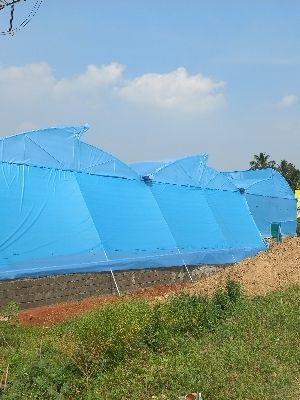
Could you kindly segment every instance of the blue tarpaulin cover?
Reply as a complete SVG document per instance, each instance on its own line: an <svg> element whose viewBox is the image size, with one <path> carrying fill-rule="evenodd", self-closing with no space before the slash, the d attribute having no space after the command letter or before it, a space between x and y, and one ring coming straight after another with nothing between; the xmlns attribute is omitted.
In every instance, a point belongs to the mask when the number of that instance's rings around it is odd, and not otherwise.
<svg viewBox="0 0 300 400"><path fill-rule="evenodd" d="M158 267L203 264L223 264L235 262L267 248L249 208L249 201L240 191L233 178L208 167L206 155L194 156L168 162L130 166L104 151L81 141L81 136L87 129L87 125L78 127L51 128L24 133L0 139L0 279L9 279L71 273Z"/></svg>
<svg viewBox="0 0 300 400"><path fill-rule="evenodd" d="M294 193L282 175L277 171L268 167L267 169L261 169L224 173L224 175L231 179L234 185L244 193L245 198L258 228L264 237L271 237L271 223L278 223L280 226L281 234L284 236L296 235L297 218L296 211L296 201Z"/></svg>

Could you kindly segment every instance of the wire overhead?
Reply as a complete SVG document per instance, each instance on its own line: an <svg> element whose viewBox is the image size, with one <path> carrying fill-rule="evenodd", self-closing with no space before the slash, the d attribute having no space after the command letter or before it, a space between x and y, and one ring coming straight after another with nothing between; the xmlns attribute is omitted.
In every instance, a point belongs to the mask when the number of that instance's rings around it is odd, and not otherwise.
<svg viewBox="0 0 300 400"><path fill-rule="evenodd" d="M19 5L21 2L25 2L27 0L0 0L0 12L4 10L9 7L10 7L10 12L9 27L4 31L0 31L0 35L13 35L26 26L32 19L36 14L40 7L43 2L43 0L36 0L28 15L21 21L18 25L14 26L15 6Z"/></svg>

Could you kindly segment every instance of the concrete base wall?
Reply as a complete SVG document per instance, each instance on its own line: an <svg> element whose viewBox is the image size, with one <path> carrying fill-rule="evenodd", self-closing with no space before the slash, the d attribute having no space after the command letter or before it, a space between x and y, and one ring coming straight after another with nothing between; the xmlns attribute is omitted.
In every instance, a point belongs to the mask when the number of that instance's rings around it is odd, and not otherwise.
<svg viewBox="0 0 300 400"><path fill-rule="evenodd" d="M117 294L116 287L110 272L102 272L98 273L90 273L63 275L38 278L7 281L0 281L0 308L12 302L17 303L21 309L30 308L81 299L94 296L113 294ZM114 271L114 275L119 289L122 294L136 289L159 285L189 282L190 279L186 270L184 267L167 268L136 270ZM188 267L193 280L198 280L205 276L212 274L225 267L221 266L194 266L196 267Z"/></svg>

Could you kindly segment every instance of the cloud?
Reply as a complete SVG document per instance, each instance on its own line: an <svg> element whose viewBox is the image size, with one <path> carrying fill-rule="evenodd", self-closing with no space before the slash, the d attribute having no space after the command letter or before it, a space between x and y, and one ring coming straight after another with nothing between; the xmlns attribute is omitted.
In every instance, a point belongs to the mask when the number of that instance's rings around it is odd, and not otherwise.
<svg viewBox="0 0 300 400"><path fill-rule="evenodd" d="M124 83L123 87L117 90L117 95L127 101L141 105L154 107L162 109L174 110L178 112L206 113L219 108L224 102L224 95L221 90L225 87L225 82L216 82L211 79L200 74L194 75L189 75L184 67L182 67L165 74L149 73L135 78Z"/></svg>
<svg viewBox="0 0 300 400"><path fill-rule="evenodd" d="M268 151L276 159L286 158L297 164L299 122L297 118L292 124L289 117L287 121L281 121L282 113L278 122L285 122L290 124L274 130L272 126L273 116L267 114L258 119L252 110L247 108L248 119L230 109L225 116L217 111L225 101L224 82L199 74L189 74L183 67L163 74L152 73L142 74L126 80L124 65L116 63L105 65L89 65L76 75L60 77L48 63L35 63L29 65L0 67L0 136L4 136L17 132L50 126L90 123L91 128L85 136L85 140L114 154L125 161L135 161L145 159L170 159L188 154L207 152L210 156L210 164L217 168L234 169L247 167L250 155L259 152L261 147L271 146ZM236 157L229 157L230 150L239 146L239 151ZM285 100L282 104L293 103L297 100L294 95L291 100ZM208 113L213 118L204 118ZM296 144L290 147L289 143Z"/></svg>
<svg viewBox="0 0 300 400"><path fill-rule="evenodd" d="M95 117L99 117L100 110L113 103L134 110L137 105L146 109L150 108L173 111L180 114L193 113L197 116L217 110L224 102L224 82L217 82L200 74L191 75L182 67L165 74L149 73L127 80L124 76L124 65L113 63L106 65L88 65L83 72L75 76L56 78L53 68L48 63L36 63L22 66L0 67L0 117L3 127L5 120L14 119L19 121L18 126L32 126L37 121L45 121L45 123L56 114L56 120L60 120L60 115L75 120L81 115L94 113Z"/></svg>
<svg viewBox="0 0 300 400"><path fill-rule="evenodd" d="M184 68L162 74L150 73L136 76L131 79L126 79L123 65L116 63L105 65L89 65L81 72L72 76L58 77L54 69L47 63L37 63L21 66L0 67L0 137L23 131L50 126L62 126L90 122L91 130L84 136L86 140L117 155L122 159L172 158L176 155L193 153L199 144L199 151L205 151L204 143L208 140L206 124L218 124L218 109L225 101L223 90L225 84L199 74L189 75ZM202 118L208 114L214 118ZM199 142L201 137L201 147Z"/></svg>
<svg viewBox="0 0 300 400"><path fill-rule="evenodd" d="M84 71L78 75L62 78L57 78L52 67L46 63L35 63L22 66L0 67L0 135L4 135L10 132L45 126L85 122L100 116L102 110L112 97L112 90L123 77L123 66L116 63L101 66L88 65Z"/></svg>
<svg viewBox="0 0 300 400"><path fill-rule="evenodd" d="M279 103L279 108L283 108L283 109L292 107L298 100L298 97L295 95L285 95L287 96L283 96Z"/></svg>
<svg viewBox="0 0 300 400"><path fill-rule="evenodd" d="M123 66L119 64L114 63L102 66L88 65L84 72L74 77L59 79L55 78L53 69L46 63L38 63L17 67L14 66L5 68L0 68L0 87L1 91L0 98L5 94L11 94L21 96L25 96L29 99L36 95L38 96L44 93L50 95L68 95L75 92L87 92L95 90L115 84L122 76L123 70Z"/></svg>
<svg viewBox="0 0 300 400"><path fill-rule="evenodd" d="M77 92L87 92L97 90L97 89L114 85L122 78L124 68L121 64L114 63L98 67L95 65L88 65L85 72L74 77L58 80L55 85L54 90L59 94L67 94Z"/></svg>

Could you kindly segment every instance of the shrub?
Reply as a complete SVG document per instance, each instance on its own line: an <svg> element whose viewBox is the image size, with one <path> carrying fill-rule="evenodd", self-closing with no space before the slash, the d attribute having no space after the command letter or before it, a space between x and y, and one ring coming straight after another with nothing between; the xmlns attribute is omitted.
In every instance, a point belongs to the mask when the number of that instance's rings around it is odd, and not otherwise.
<svg viewBox="0 0 300 400"><path fill-rule="evenodd" d="M58 332L59 340L56 346L74 365L79 371L87 383L97 373L113 368L126 359L133 356L139 351L140 333L143 329L151 310L150 305L143 301L130 301L122 303L111 305L89 313L79 317L72 321L63 325Z"/></svg>
<svg viewBox="0 0 300 400"><path fill-rule="evenodd" d="M205 330L210 329L212 324L214 324L214 319L213 310L211 306L211 302L208 298L199 295L179 294L171 299L168 305L168 312L173 332L186 335L197 336L201 334Z"/></svg>
<svg viewBox="0 0 300 400"><path fill-rule="evenodd" d="M243 298L243 296L240 284L230 279L228 279L224 288L217 289L215 293L212 298L212 302L215 310L216 316L217 314L216 320L221 320L228 316L232 314L236 308Z"/></svg>
<svg viewBox="0 0 300 400"><path fill-rule="evenodd" d="M171 297L164 303L159 303L154 305L151 316L148 321L143 334L143 342L154 352L163 352L174 347L180 343L179 337L190 336L197 337L207 331L214 331L219 324L229 315L233 313L235 308L242 298L242 293L240 285L232 280L228 280L224 289L218 289L212 299L204 296L194 294L182 293Z"/></svg>
<svg viewBox="0 0 300 400"><path fill-rule="evenodd" d="M2 394L3 399L94 399L103 398L102 393L108 393L104 387L112 384L113 378L127 387L114 389L116 393L131 391L133 382L143 391L145 386L151 388L150 392L158 395L163 388L172 390L173 369L177 362L182 363L179 375L190 373L194 365L192 360L196 351L192 346L198 346L209 337L217 336L223 329L216 329L221 324L225 328L227 317L233 315L243 298L240 286L229 279L224 289L219 289L212 298L194 294L183 293L169 297L166 301L153 303L139 300L126 301L104 307L77 317L58 326L46 329L24 327L8 324L4 325L0 337L0 361L3 356L3 365L10 364L10 383L7 391ZM181 379L177 385L185 385L185 378ZM172 365L174 354L177 358ZM107 398L114 398L109 394Z"/></svg>
<svg viewBox="0 0 300 400"><path fill-rule="evenodd" d="M76 376L76 371L72 370L72 366L64 362L63 358L52 353L46 355L42 358L37 358L28 362L30 360L23 360L26 364L22 366L26 370L21 374L22 370L18 371L20 374L16 376L9 389L5 394L4 399L24 399L24 398L40 400L40 399L47 400L66 399L64 395L69 393L72 388L72 381Z"/></svg>
<svg viewBox="0 0 300 400"><path fill-rule="evenodd" d="M162 352L166 351L170 346L170 343L172 339L171 333L168 321L168 317L165 311L165 305L161 303L157 303L153 305L152 311L148 320L145 326L141 336L142 341L149 349L155 353Z"/></svg>

